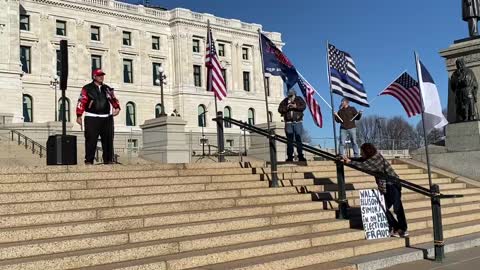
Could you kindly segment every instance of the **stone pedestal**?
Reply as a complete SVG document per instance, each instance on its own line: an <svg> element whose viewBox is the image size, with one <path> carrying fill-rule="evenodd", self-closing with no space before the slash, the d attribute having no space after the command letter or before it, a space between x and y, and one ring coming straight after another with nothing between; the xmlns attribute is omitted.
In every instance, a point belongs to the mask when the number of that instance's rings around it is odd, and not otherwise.
<svg viewBox="0 0 480 270"><path fill-rule="evenodd" d="M448 74L448 78L450 78L452 74L456 69L456 65L455 63L458 58L463 58L465 61L466 67L470 68L474 73L478 81L480 82L480 39L475 39L462 42L455 43L448 48L440 51L440 55L445 58ZM456 116L455 94L450 87L450 81L449 79L448 102L448 113L447 118L450 124L456 122L457 117ZM480 90L477 93L477 111L480 112Z"/></svg>
<svg viewBox="0 0 480 270"><path fill-rule="evenodd" d="M270 161L270 152L268 139L266 137L262 136L252 133L251 136L251 144L249 149L248 156L256 158L262 160L266 161ZM277 149L277 161L284 161L286 158L286 144L278 142L276 143ZM285 128L284 122L270 122L270 128L275 130L275 134L285 136L284 126ZM267 123L257 124L256 127L267 130Z"/></svg>
<svg viewBox="0 0 480 270"><path fill-rule="evenodd" d="M449 124L446 129L446 147L449 152L472 151L480 151L480 121L474 121L472 122L468 122Z"/></svg>
<svg viewBox="0 0 480 270"><path fill-rule="evenodd" d="M166 116L164 117L147 120L139 127L142 129L143 137L143 147L140 153L140 157L152 161L163 163L189 163L190 159L190 153L187 140L187 136L185 130L186 121L179 117L174 117Z"/></svg>

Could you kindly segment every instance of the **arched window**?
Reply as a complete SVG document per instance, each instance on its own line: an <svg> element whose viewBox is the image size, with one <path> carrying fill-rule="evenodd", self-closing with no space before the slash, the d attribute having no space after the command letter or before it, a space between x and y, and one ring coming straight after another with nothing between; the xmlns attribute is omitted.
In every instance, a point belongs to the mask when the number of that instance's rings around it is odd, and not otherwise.
<svg viewBox="0 0 480 270"><path fill-rule="evenodd" d="M248 111L248 123L251 125L255 125L255 110L253 108L249 108Z"/></svg>
<svg viewBox="0 0 480 270"><path fill-rule="evenodd" d="M268 120L269 122L273 122L273 114L270 110L268 113Z"/></svg>
<svg viewBox="0 0 480 270"><path fill-rule="evenodd" d="M70 122L70 100L67 98L65 98L65 106L66 122ZM63 106L62 99L61 97L58 101L58 120L61 121L62 121L62 110Z"/></svg>
<svg viewBox="0 0 480 270"><path fill-rule="evenodd" d="M206 127L206 107L202 104L198 106L198 126L201 127Z"/></svg>
<svg viewBox="0 0 480 270"><path fill-rule="evenodd" d="M135 104L132 102L128 102L126 105L126 126L135 126L136 124L136 119Z"/></svg>
<svg viewBox="0 0 480 270"><path fill-rule="evenodd" d="M227 118L227 117L230 118L232 117L231 110L232 109L228 106L227 105L224 109L224 117ZM226 122L224 122L224 127L227 128L231 128L231 124L232 123L224 121Z"/></svg>
<svg viewBox="0 0 480 270"><path fill-rule="evenodd" d="M33 122L33 100L31 96L29 95L24 94L23 97L23 112L24 122Z"/></svg>
<svg viewBox="0 0 480 270"><path fill-rule="evenodd" d="M162 106L159 102L155 107L155 118L159 118L161 113L161 106Z"/></svg>

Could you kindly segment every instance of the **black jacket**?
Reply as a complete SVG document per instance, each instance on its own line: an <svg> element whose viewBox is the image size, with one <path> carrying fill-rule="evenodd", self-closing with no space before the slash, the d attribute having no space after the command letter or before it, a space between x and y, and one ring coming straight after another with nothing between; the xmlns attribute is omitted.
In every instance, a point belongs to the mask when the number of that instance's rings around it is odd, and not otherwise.
<svg viewBox="0 0 480 270"><path fill-rule="evenodd" d="M77 116L81 116L84 111L95 114L110 114L110 105L115 108L120 108L119 103L115 96L112 88L107 85L103 84L100 89L93 82L86 85L82 88L80 97L78 102L77 109Z"/></svg>
<svg viewBox="0 0 480 270"><path fill-rule="evenodd" d="M290 102L288 97L283 100L280 104L278 110L279 113L284 117L284 121L287 122L298 122L303 120L303 112L306 108L306 105L304 100L300 97L296 96L292 103L296 104L296 108L293 108L289 107Z"/></svg>

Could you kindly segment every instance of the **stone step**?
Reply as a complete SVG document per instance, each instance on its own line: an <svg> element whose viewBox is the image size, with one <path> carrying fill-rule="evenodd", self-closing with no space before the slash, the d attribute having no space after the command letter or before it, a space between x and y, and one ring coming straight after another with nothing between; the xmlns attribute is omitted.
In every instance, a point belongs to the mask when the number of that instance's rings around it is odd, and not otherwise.
<svg viewBox="0 0 480 270"><path fill-rule="evenodd" d="M328 211L310 210L301 212L289 213L260 215L256 216L214 220L189 223L168 225L168 221L162 220L163 216L154 216L134 218L127 218L66 223L34 226L19 228L0 229L0 243L7 243L45 239L89 234L129 230L129 242L136 242L149 241L177 237L189 236L259 227L274 225L300 223L298 222L316 221L328 219L332 219L336 216L334 211Z"/></svg>
<svg viewBox="0 0 480 270"><path fill-rule="evenodd" d="M271 239L291 235L299 235L316 232L339 230L348 228L349 224L347 220L330 220L322 221L316 220L308 222L255 228L239 231L224 232L198 236L192 236L196 239L188 238L183 240L179 238L180 252L181 252L227 245ZM6 244L0 245L0 259L10 259L14 258L71 251L111 245L126 244L129 238L125 236L128 232L123 231L110 235L100 234L77 237L73 237L62 239L54 239L51 241L40 240L16 244ZM445 225L470 221L480 219L480 214L477 210L462 213L454 212L451 214L445 214L443 220ZM431 218L418 218L414 220L409 220L409 226L410 230L417 230L427 228L432 226ZM171 224L170 218L164 217L165 224ZM357 234L358 240L363 238L363 233ZM187 220L191 223L199 220ZM90 241L94 246L89 246ZM428 212L429 209L424 209Z"/></svg>
<svg viewBox="0 0 480 270"><path fill-rule="evenodd" d="M361 240L356 240L362 231L347 230L351 233L326 232L293 237L288 237L251 243L234 245L226 247L215 248L170 255L159 255L145 254L142 259L133 260L129 258L118 259L117 263L89 268L94 269L166 269L167 264L169 270L184 269L289 269L332 261L363 254L367 254L401 247L405 246L405 239L385 239L373 241ZM462 233L467 234L480 231L480 224L471 222L445 226L445 237L452 237ZM56 264L64 263L70 267L93 266L92 262L85 262L76 258L46 258L42 261L33 261L23 265L27 270L29 266L41 266L48 260L56 260ZM432 232L430 228L411 233L410 243L424 243L432 240ZM109 257L104 263L113 260ZM77 264L80 260L84 265Z"/></svg>

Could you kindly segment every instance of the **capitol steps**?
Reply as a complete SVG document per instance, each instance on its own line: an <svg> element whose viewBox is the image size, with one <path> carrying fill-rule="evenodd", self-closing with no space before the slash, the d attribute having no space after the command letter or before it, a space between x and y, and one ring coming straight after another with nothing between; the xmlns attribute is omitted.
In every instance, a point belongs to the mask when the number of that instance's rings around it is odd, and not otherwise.
<svg viewBox="0 0 480 270"><path fill-rule="evenodd" d="M371 242L364 240L364 234L353 221L336 219L336 167L330 162L312 162L309 166L283 165L279 167L280 188L269 188L270 171L260 163L240 164L236 163L175 165L101 166L38 167L25 169L13 168L0 173L0 269L244 269L292 269L333 262L345 256L358 256L363 249L364 254L405 246L404 240L390 239ZM443 193L466 194L465 198L448 199L441 201L447 237L477 232L480 215L476 213L480 207L480 188L469 188L463 183L455 183L449 178L434 174L433 181L439 184ZM404 204L410 227L412 243L432 242L430 199L404 189ZM353 212L358 206L358 189L375 187L374 178L346 168L347 196ZM424 170L403 164L395 164L394 168L402 178L427 187L428 181ZM327 262L312 258L328 256ZM381 249L372 243L392 243L379 245Z"/></svg>

